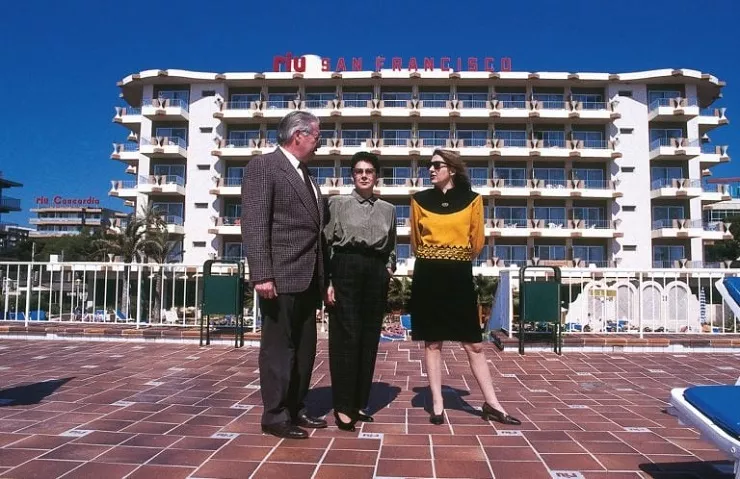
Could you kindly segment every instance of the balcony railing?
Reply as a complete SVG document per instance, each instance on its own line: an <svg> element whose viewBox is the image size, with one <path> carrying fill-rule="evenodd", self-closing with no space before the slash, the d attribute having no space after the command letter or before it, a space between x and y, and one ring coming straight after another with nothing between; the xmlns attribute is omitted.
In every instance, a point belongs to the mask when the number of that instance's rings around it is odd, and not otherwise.
<svg viewBox="0 0 740 479"><path fill-rule="evenodd" d="M239 187L242 185L243 177L228 177L222 179L222 186L229 187Z"/></svg>
<svg viewBox="0 0 740 479"><path fill-rule="evenodd" d="M573 180L577 185L578 188L587 189L604 190L608 190L613 189L613 183L609 180Z"/></svg>
<svg viewBox="0 0 740 479"><path fill-rule="evenodd" d="M232 139L230 138L226 140L225 145L226 148L247 148L251 146L253 139L249 138L236 138Z"/></svg>
<svg viewBox="0 0 740 479"><path fill-rule="evenodd" d="M493 218L496 219L503 219L503 228L526 228L528 225L528 219L504 218Z"/></svg>
<svg viewBox="0 0 740 479"><path fill-rule="evenodd" d="M181 216L171 215L166 215L161 217L166 224L171 225L181 226L184 224L184 220Z"/></svg>
<svg viewBox="0 0 740 479"><path fill-rule="evenodd" d="M703 222L702 227L703 231L711 231L720 232L724 230L724 223L721 221L711 221L709 222Z"/></svg>
<svg viewBox="0 0 740 479"><path fill-rule="evenodd" d="M185 186L185 180L183 177L176 175L159 175L159 185L169 185L174 184L180 186Z"/></svg>
<svg viewBox="0 0 740 479"><path fill-rule="evenodd" d="M292 109L294 105L294 100L270 100L268 99L265 103L266 109Z"/></svg>
<svg viewBox="0 0 740 479"><path fill-rule="evenodd" d="M414 186L415 181L411 178L407 177L384 177L380 179L379 185L383 187L410 187Z"/></svg>
<svg viewBox="0 0 740 479"><path fill-rule="evenodd" d="M534 178L541 182L542 188L553 189L564 189L567 185L568 181L564 179L551 179L543 178L545 179Z"/></svg>
<svg viewBox="0 0 740 479"><path fill-rule="evenodd" d="M559 100L554 101L550 100L546 100L544 101L538 101L538 105L540 105L542 109L565 109L566 107L566 102Z"/></svg>
<svg viewBox="0 0 740 479"><path fill-rule="evenodd" d="M527 186L528 180L524 178L505 178L501 179L503 182L503 187L516 188L522 188Z"/></svg>
<svg viewBox="0 0 740 479"><path fill-rule="evenodd" d="M237 226L241 224L241 218L237 216L225 216L227 217L223 217L219 218L219 223L224 226Z"/></svg>
<svg viewBox="0 0 740 479"><path fill-rule="evenodd" d="M133 142L129 142L125 143L117 144L116 149L117 152L134 152L139 151L140 147L141 146L137 143Z"/></svg>
<svg viewBox="0 0 740 479"><path fill-rule="evenodd" d="M423 108L446 108L447 106L447 102L450 100L444 100L435 99L431 100L421 100L419 105Z"/></svg>
<svg viewBox="0 0 740 479"><path fill-rule="evenodd" d="M405 108L410 100L404 99L395 99L389 100L385 99L387 100L382 100L384 108Z"/></svg>
<svg viewBox="0 0 740 479"><path fill-rule="evenodd" d="M684 138L664 138L658 138L654 140L650 144L650 151L657 149L661 147L683 148L690 147L699 147L699 140L693 140L689 141Z"/></svg>
<svg viewBox="0 0 740 479"><path fill-rule="evenodd" d="M406 147L411 138L382 138L382 145L388 147Z"/></svg>
<svg viewBox="0 0 740 479"><path fill-rule="evenodd" d="M565 148L566 143L564 138L551 138L539 140L542 148Z"/></svg>
<svg viewBox="0 0 740 479"><path fill-rule="evenodd" d="M20 199L9 197L0 197L0 207L7 209L20 209L21 205Z"/></svg>
<svg viewBox="0 0 740 479"><path fill-rule="evenodd" d="M141 115L141 108L137 108L128 106L120 108L120 116L128 116Z"/></svg>
<svg viewBox="0 0 740 479"><path fill-rule="evenodd" d="M606 110L609 108L609 104L606 102L580 102L580 106L582 110Z"/></svg>
<svg viewBox="0 0 740 479"><path fill-rule="evenodd" d="M583 139L585 140L575 140L580 143L580 147L586 149L609 149L609 144L607 140Z"/></svg>
<svg viewBox="0 0 740 479"><path fill-rule="evenodd" d="M160 98L145 100L141 106L151 106L156 108L179 107L188 112L188 102L184 100L180 99Z"/></svg>
<svg viewBox="0 0 740 479"><path fill-rule="evenodd" d="M343 138L342 141L343 146L348 146L353 147L362 146L362 145L370 140L370 138Z"/></svg>
<svg viewBox="0 0 740 479"><path fill-rule="evenodd" d="M499 103L499 107L503 109L526 109L526 103L524 100L518 101L520 100L501 100Z"/></svg>
<svg viewBox="0 0 740 479"><path fill-rule="evenodd" d="M368 107L368 99L346 99L342 101L345 108L364 108Z"/></svg>
<svg viewBox="0 0 740 479"><path fill-rule="evenodd" d="M656 109L660 107L682 108L683 107L694 107L698 104L696 98L659 98L650 103L649 108L651 112Z"/></svg>
<svg viewBox="0 0 740 479"><path fill-rule="evenodd" d="M652 225L652 230L656 230L666 228L679 228L681 229L694 228L703 229L703 220L679 219L661 219L659 220L653 220Z"/></svg>
<svg viewBox="0 0 740 479"><path fill-rule="evenodd" d="M701 180L689 179L660 178L652 181L651 185L651 189L668 188L701 188Z"/></svg>
<svg viewBox="0 0 740 479"><path fill-rule="evenodd" d="M464 138L457 140L462 142L463 147L487 147L489 139L484 138Z"/></svg>
<svg viewBox="0 0 740 479"><path fill-rule="evenodd" d="M460 107L464 109L488 109L488 100L460 100L459 103Z"/></svg>
<svg viewBox="0 0 740 479"><path fill-rule="evenodd" d="M422 142L422 146L427 147L434 146L443 147L447 145L448 138L421 138Z"/></svg>
<svg viewBox="0 0 740 479"><path fill-rule="evenodd" d="M580 229L610 229L614 226L611 220L599 219L581 219L573 221L580 221Z"/></svg>
<svg viewBox="0 0 740 479"><path fill-rule="evenodd" d="M503 147L526 148L528 144L527 140L525 139L513 138L515 139L503 138L499 139L493 138L498 140L499 144Z"/></svg>

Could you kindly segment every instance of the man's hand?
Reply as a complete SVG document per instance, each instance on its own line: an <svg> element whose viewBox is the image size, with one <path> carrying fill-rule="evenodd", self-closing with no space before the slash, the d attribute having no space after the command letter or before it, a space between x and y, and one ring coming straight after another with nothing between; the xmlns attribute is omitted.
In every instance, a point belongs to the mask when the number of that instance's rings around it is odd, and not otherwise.
<svg viewBox="0 0 740 479"><path fill-rule="evenodd" d="M334 306L335 302L335 293L334 289L332 285L330 285L327 289L326 293L325 302L326 304L330 306Z"/></svg>
<svg viewBox="0 0 740 479"><path fill-rule="evenodd" d="M274 282L271 278L270 279L255 283L255 289L260 297L264 299L273 299L278 296L276 290Z"/></svg>

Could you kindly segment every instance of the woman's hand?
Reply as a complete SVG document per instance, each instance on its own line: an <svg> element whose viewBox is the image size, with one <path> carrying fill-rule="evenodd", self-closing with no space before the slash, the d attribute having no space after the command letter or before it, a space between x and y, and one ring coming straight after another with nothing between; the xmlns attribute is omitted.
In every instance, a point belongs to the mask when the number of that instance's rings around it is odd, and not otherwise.
<svg viewBox="0 0 740 479"><path fill-rule="evenodd" d="M334 306L335 302L335 293L334 289L332 285L329 285L326 292L325 303L330 306Z"/></svg>

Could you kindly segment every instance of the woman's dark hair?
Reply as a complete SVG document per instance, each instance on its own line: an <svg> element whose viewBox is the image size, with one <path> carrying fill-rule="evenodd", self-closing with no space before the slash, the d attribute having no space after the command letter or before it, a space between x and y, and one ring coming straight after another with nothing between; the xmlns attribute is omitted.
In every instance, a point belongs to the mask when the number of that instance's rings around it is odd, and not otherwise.
<svg viewBox="0 0 740 479"><path fill-rule="evenodd" d="M453 151L444 149L435 149L431 157L437 156L441 157L448 166L451 171L455 173L453 179L453 183L456 188L460 188L466 190L471 190L471 183L467 172L466 167L459 154Z"/></svg>
<svg viewBox="0 0 740 479"><path fill-rule="evenodd" d="M351 159L351 168L354 169L357 163L363 161L371 163L377 174L379 174L380 166L379 160L377 155L367 152L361 151L353 155Z"/></svg>

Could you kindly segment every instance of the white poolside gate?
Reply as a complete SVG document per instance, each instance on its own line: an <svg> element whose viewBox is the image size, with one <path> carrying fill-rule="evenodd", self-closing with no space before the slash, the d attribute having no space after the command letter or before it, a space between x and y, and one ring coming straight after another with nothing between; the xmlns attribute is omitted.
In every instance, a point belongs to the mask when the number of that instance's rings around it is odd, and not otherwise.
<svg viewBox="0 0 740 479"><path fill-rule="evenodd" d="M716 284L728 277L740 277L740 269L669 269L635 270L611 268L561 268L562 280L561 293L565 330L572 333L630 333L643 335L649 333L736 333L740 327L738 320L732 310L733 305L737 311L737 305L724 288L717 289ZM505 330L511 337L517 327L514 323L516 297L518 293L519 268L502 269L488 326L488 330ZM541 276L552 273L545 269L532 269L526 275Z"/></svg>

